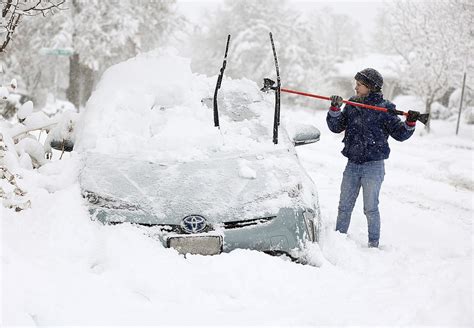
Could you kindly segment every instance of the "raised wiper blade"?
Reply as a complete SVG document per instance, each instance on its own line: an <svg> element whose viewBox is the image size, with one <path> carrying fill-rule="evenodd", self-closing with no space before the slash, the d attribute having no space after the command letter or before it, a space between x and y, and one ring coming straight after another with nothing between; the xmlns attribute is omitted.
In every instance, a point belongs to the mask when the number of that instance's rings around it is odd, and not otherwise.
<svg viewBox="0 0 474 328"><path fill-rule="evenodd" d="M275 88L275 110L274 115L273 138L273 142L274 144L278 144L278 128L280 124L280 95L281 83L280 78L278 61L274 43L271 31L269 34L273 53L275 63L277 79L277 85Z"/></svg>
<svg viewBox="0 0 474 328"><path fill-rule="evenodd" d="M218 90L220 89L224 72L226 65L228 49L231 35L229 33L227 40L224 58L222 67L221 67L219 76L218 77L214 94L213 103L214 121L215 127L219 127L219 120L218 111L217 98Z"/></svg>

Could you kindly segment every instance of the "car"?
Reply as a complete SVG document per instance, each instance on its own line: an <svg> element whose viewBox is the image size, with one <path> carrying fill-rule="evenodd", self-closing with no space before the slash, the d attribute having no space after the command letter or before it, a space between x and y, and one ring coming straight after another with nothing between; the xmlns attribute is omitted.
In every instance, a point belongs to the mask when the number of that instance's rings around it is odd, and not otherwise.
<svg viewBox="0 0 474 328"><path fill-rule="evenodd" d="M108 225L132 224L167 247L172 248L183 254L215 255L237 249L251 249L274 255L284 255L303 262L307 244L319 242L321 220L316 187L298 159L295 147L319 141L319 129L307 124L295 125L290 135L282 122L278 131L279 139L278 144L272 143L273 121L273 97L262 93L254 82L247 80L224 80L218 99L219 127L213 126L212 83L216 80L184 71L192 76L183 80L172 78L173 59L148 56L141 65L135 61L115 69L117 76L133 70L137 81L153 80L145 68L141 77L138 73L142 66L151 66L150 61L165 61L157 65L155 72L160 69L166 71L159 76L166 83L176 84L165 98L160 92L147 106L137 105L140 109L135 121L122 119L116 108L133 108L120 100L110 96L107 90L130 92L126 84L112 88L107 83L117 83L111 72L94 93L81 120L77 142L85 141L75 149L80 153L83 165L80 175L80 186L92 219ZM186 90L181 84L194 80L193 89L189 97L177 96L178 90ZM143 97L149 96L150 88L133 88L134 98L137 90L143 90ZM195 99L200 98L200 103L183 101L182 97ZM131 109L124 115L128 115L136 109ZM126 96L124 101L133 104Z"/></svg>

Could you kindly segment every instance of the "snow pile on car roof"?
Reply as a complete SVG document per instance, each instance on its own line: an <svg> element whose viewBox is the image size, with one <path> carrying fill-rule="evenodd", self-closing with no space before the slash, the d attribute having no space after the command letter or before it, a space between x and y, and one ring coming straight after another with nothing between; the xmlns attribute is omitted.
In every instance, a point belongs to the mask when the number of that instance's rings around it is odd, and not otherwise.
<svg viewBox="0 0 474 328"><path fill-rule="evenodd" d="M139 55L134 58L111 67L106 71L87 104L78 127L76 150L116 154L146 155L149 157L172 160L188 160L208 157L218 151L236 151L255 150L272 146L271 131L273 123L273 97L265 96L254 82L247 80L238 80L224 79L219 95L219 116L221 129L214 127L212 99L217 76L210 78L192 73L189 60L178 56L169 51L162 50Z"/></svg>

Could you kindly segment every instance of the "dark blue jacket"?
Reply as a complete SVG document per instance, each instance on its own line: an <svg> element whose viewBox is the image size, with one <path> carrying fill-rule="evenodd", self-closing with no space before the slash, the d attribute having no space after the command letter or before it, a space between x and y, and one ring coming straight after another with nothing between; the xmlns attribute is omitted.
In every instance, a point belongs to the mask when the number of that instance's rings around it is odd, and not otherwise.
<svg viewBox="0 0 474 328"><path fill-rule="evenodd" d="M403 141L409 138L414 132L415 127L411 127L401 121L399 117L395 114L350 105L346 105L342 111L337 111L329 110L327 117L327 123L329 128L332 132L339 133L345 130L345 135L343 141L345 146L341 153L351 161L359 164L371 161L383 160L389 157L390 149L388 143L388 137L390 136L399 141ZM389 101L383 99L382 93L371 93L363 99L363 103L389 109L395 109L395 105ZM362 102L353 97L349 100L356 102Z"/></svg>

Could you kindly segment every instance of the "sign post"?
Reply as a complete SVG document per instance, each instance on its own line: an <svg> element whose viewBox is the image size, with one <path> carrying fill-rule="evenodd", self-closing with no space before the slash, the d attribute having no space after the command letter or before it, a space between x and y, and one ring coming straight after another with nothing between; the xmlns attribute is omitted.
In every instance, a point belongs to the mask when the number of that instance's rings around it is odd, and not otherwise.
<svg viewBox="0 0 474 328"><path fill-rule="evenodd" d="M74 49L70 48L41 48L40 50L40 54L44 55L61 56L66 56L68 57L73 55L74 53Z"/></svg>
<svg viewBox="0 0 474 328"><path fill-rule="evenodd" d="M69 57L73 55L74 53L74 49L69 47L65 48L45 48L45 47L40 49L39 53L42 55L51 56L56 56ZM58 85L57 71L57 67L55 64L54 71L54 100L56 103L57 92L58 94L58 88L57 83Z"/></svg>

